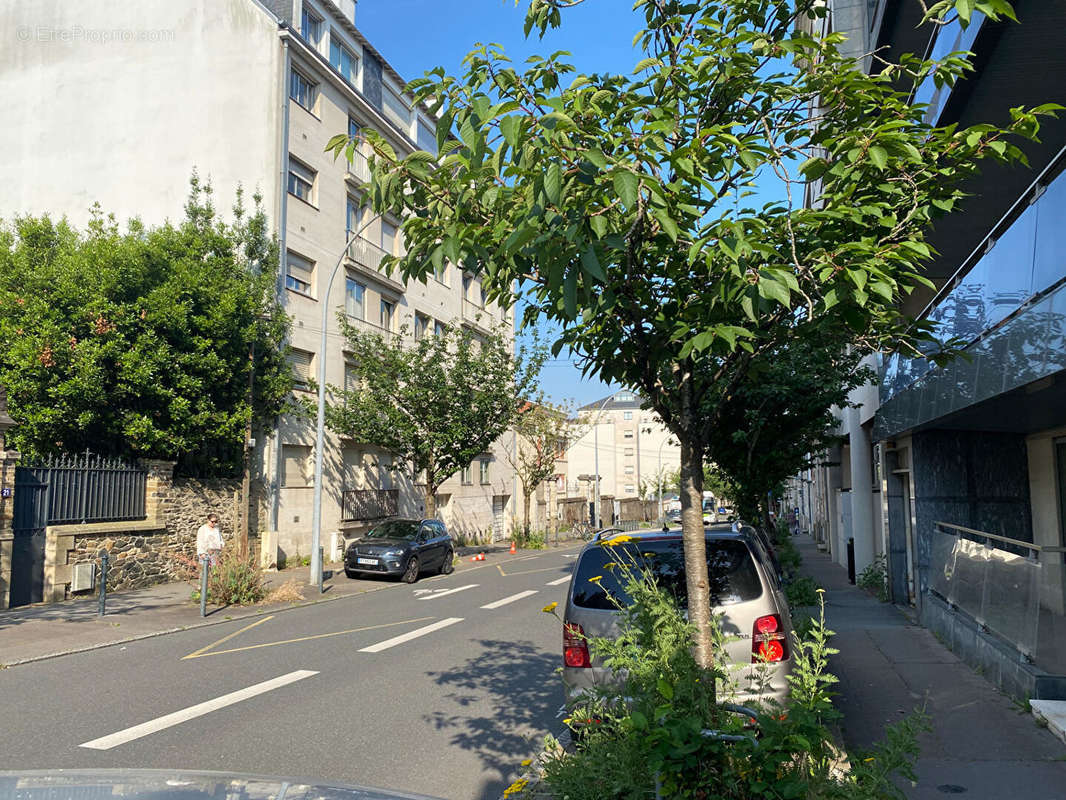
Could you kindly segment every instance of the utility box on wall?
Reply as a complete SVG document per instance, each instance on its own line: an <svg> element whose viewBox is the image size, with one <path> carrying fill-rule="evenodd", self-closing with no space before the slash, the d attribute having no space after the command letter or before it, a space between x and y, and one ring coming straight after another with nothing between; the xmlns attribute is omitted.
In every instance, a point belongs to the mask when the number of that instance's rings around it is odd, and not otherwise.
<svg viewBox="0 0 1066 800"><path fill-rule="evenodd" d="M72 578L70 588L71 593L86 591L94 589L96 566L93 562L86 562L73 565L72 572Z"/></svg>

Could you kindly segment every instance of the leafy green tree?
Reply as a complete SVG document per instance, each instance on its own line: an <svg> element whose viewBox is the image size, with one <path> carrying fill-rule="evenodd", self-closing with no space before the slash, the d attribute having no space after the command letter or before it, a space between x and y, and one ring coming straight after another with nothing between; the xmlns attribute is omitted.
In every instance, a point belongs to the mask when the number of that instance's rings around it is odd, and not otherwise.
<svg viewBox="0 0 1066 800"><path fill-rule="evenodd" d="M514 469L522 490L524 534L529 537L531 523L530 507L532 495L541 484L555 477L560 453L578 435L579 423L574 421L572 411L566 407L557 407L538 402L528 402L522 406L521 410L513 425L517 438L517 447L507 452L508 461Z"/></svg>
<svg viewBox="0 0 1066 800"><path fill-rule="evenodd" d="M419 152L400 160L382 136L367 133L374 153L369 194L374 207L403 215L407 252L385 262L408 278L423 277L447 260L480 274L490 296L510 301L522 290L530 303L527 319L543 314L563 329L555 349L569 348L585 359L585 372L637 389L679 441L687 586L699 664L709 668L713 660L702 512L703 460L720 460L708 447L732 396L747 379L753 363L785 342L843 330L857 352L914 348L929 332L902 314L899 303L925 281L921 267L932 254L925 238L929 223L964 199L958 186L988 158L1009 160L1023 157L1013 139L1037 134L1040 110L1015 109L1007 126L931 127L923 122L923 108L911 106L909 89L935 71L939 81L954 82L969 65L958 55L937 64L909 56L871 76L837 50L842 35L811 32L826 3L815 0L637 0L647 23L634 42L642 55L631 74L573 75L564 53L534 58L519 72L495 46L483 46L466 56L464 76L451 78L438 68L408 87L438 115L438 158ZM747 193L754 180L772 174L784 189L784 200L753 207ZM531 9L530 29L559 22L561 2L537 0ZM355 146L342 133L329 146L350 157ZM819 203L805 208L804 193L818 185ZM1000 1L976 2L986 12Z"/></svg>
<svg viewBox="0 0 1066 800"><path fill-rule="evenodd" d="M96 208L84 233L48 217L16 217L0 230L0 383L7 386L11 414L19 424L10 434L12 444L29 456L86 449L101 453L177 460L179 471L207 474L236 474L242 463L247 422L265 426L280 410L292 382L283 347L288 321L274 299L278 252L258 196L249 215L239 192L231 224L219 219L212 204L211 189L193 176L184 220L152 229L133 219L125 232ZM249 392L254 348L254 384Z"/></svg>
<svg viewBox="0 0 1066 800"><path fill-rule="evenodd" d="M424 510L428 518L436 515L436 491L446 479L469 465L518 419L526 398L535 382L545 355L537 345L513 354L501 330L490 337L480 337L458 324L437 335L425 335L411 346L403 343L403 335L388 338L355 327L341 313L340 320L351 358L351 385L345 388L327 387L333 399L326 404L326 424L339 435L384 448L411 465L416 476L424 476Z"/></svg>
<svg viewBox="0 0 1066 800"><path fill-rule="evenodd" d="M849 392L875 378L874 372L863 366L860 351L840 345L844 338L827 329L819 336L788 341L759 355L750 365L748 377L727 397L720 400L721 407L716 410L720 423L708 438L708 450L715 454L714 472L729 486L742 518L761 520L770 531L767 495L796 472L812 464L832 443L839 441L839 422L831 409L848 407Z"/></svg>

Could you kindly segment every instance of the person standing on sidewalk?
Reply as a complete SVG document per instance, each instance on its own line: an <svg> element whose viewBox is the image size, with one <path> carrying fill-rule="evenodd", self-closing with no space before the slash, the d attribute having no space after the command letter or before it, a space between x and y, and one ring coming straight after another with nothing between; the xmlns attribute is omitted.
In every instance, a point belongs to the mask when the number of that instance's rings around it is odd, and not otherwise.
<svg viewBox="0 0 1066 800"><path fill-rule="evenodd" d="M206 555L212 568L217 565L223 545L223 541L217 515L213 513L208 515L206 523L198 529L196 541L198 559L202 559Z"/></svg>

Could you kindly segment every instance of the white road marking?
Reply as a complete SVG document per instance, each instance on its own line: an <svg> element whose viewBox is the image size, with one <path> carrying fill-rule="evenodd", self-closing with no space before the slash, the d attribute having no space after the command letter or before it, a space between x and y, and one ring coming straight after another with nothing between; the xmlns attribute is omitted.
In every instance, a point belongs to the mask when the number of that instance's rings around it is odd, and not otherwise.
<svg viewBox="0 0 1066 800"><path fill-rule="evenodd" d="M563 556L565 557L563 558L571 559L575 559L579 556L576 554L567 554Z"/></svg>
<svg viewBox="0 0 1066 800"><path fill-rule="evenodd" d="M479 608L492 610L533 595L539 592L536 590L528 590L493 602L482 606Z"/></svg>
<svg viewBox="0 0 1066 800"><path fill-rule="evenodd" d="M318 674L317 671L299 670L216 698L94 740L78 745L83 748L102 750L107 750L237 703Z"/></svg>
<svg viewBox="0 0 1066 800"><path fill-rule="evenodd" d="M462 621L464 618L448 618L438 622L419 628L405 634L360 649L358 652L377 653L435 631Z"/></svg>
<svg viewBox="0 0 1066 800"><path fill-rule="evenodd" d="M567 582L571 580L571 576L570 575L549 582L545 585L551 586L555 586Z"/></svg>
<svg viewBox="0 0 1066 800"><path fill-rule="evenodd" d="M478 583L450 589L432 590L416 590L415 593L423 595L417 598L423 600L429 600L434 599L469 589L479 587Z"/></svg>

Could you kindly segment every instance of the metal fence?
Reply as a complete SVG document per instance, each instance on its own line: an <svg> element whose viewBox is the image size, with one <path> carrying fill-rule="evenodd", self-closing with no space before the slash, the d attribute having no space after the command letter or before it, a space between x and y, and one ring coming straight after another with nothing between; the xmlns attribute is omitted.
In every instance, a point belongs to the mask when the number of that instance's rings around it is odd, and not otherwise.
<svg viewBox="0 0 1066 800"><path fill-rule="evenodd" d="M342 521L362 521L379 519L394 516L398 513L398 501L399 491L395 489L349 489L342 492Z"/></svg>
<svg viewBox="0 0 1066 800"><path fill-rule="evenodd" d="M145 519L147 470L117 458L99 456L87 451L76 455L62 455L22 466L47 486L47 524L77 524Z"/></svg>

